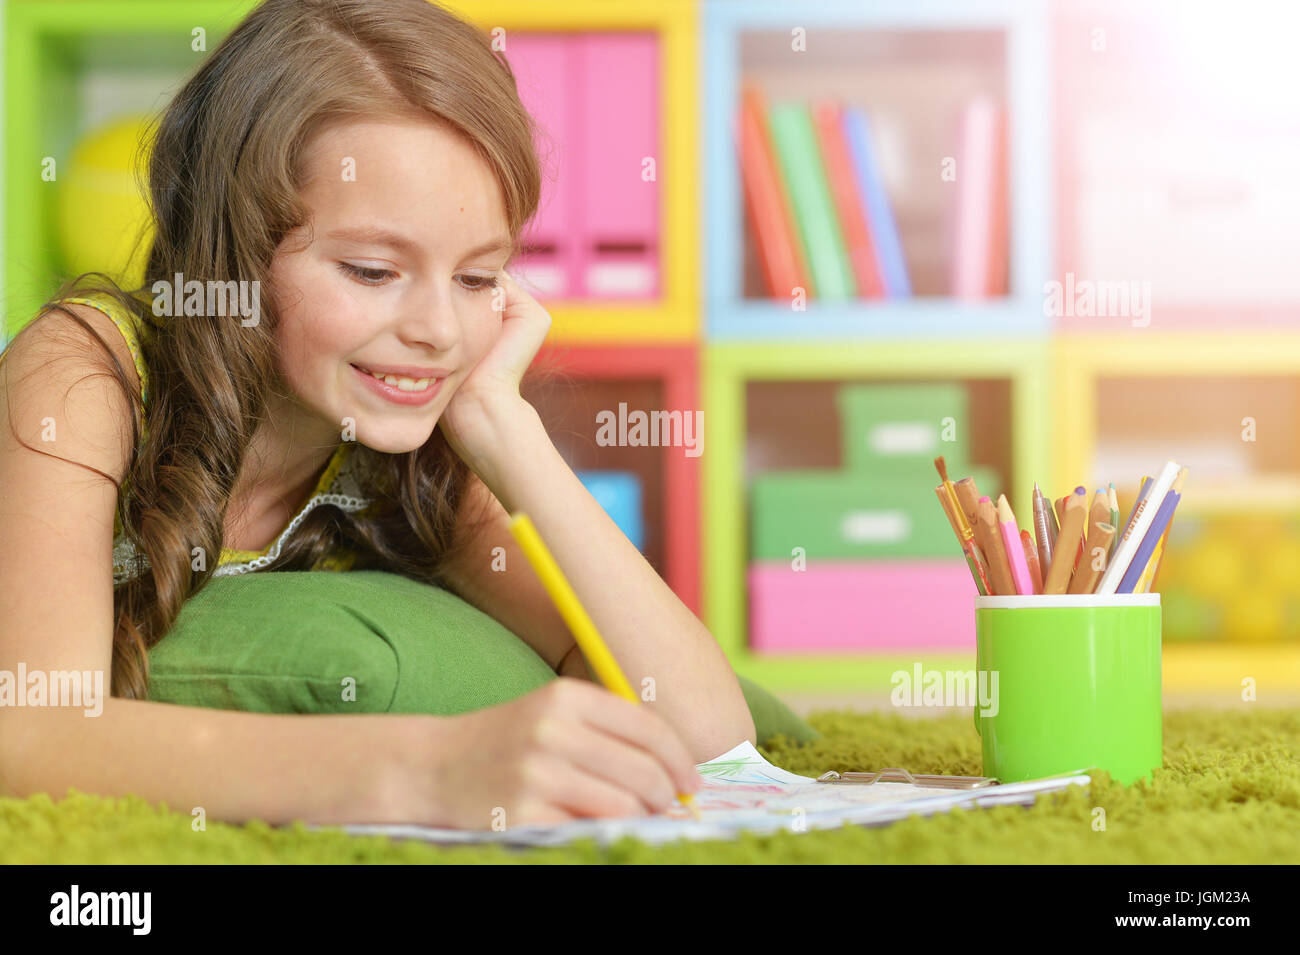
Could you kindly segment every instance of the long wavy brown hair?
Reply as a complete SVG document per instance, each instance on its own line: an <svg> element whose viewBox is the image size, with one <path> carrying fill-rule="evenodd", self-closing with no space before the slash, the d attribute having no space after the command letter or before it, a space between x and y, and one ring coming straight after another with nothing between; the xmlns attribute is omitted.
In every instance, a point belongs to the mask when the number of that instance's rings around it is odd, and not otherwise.
<svg viewBox="0 0 1300 955"><path fill-rule="evenodd" d="M67 282L40 310L67 313L104 347L113 374L132 403L132 452L118 495L117 517L125 534L149 563L136 577L115 587L111 683L113 696L144 699L148 694L148 650L168 633L185 601L206 585L216 567L192 570L192 547L220 554L227 508L251 439L266 415L268 383L277 380L274 334L278 319L273 298L264 292L259 324L251 328L217 315L158 322L143 291L178 274L203 281L259 280L267 291L270 262L283 238L309 218L298 194L301 155L312 134L325 122L414 111L449 124L471 143L500 180L510 234L519 252L521 231L537 210L542 173L534 147L535 125L521 103L512 69L484 31L426 0L265 0L216 48L152 126L147 186L154 233L141 289L125 290L103 273L85 273ZM358 515L327 504L310 512L267 571L308 570L343 547L357 553L353 569L380 568L442 586L448 561L466 541L453 534L471 474L437 428L422 448L390 455L356 445L352 450L377 507ZM149 393L147 406L99 335L58 301L91 290L104 291L139 317ZM535 364L528 379L550 376Z"/></svg>

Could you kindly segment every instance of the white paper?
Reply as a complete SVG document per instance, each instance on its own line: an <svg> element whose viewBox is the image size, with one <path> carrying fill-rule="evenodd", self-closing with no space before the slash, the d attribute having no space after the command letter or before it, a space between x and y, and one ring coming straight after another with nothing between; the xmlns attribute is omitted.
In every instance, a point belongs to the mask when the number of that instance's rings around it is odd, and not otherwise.
<svg viewBox="0 0 1300 955"><path fill-rule="evenodd" d="M588 819L561 824L521 826L500 831L444 829L411 825L351 824L340 827L350 834L409 838L441 844L497 844L540 847L565 845L589 837L602 846L631 835L649 844L734 838L739 832L768 833L784 830L796 832L839 827L845 824L884 825L917 813L924 815L957 807L1014 803L1033 804L1037 793L1090 783L1088 775L1078 775L970 790L923 787L903 783L827 784L774 767L747 740L720 756L696 767L705 779L695 798L701 818L696 821L685 807L676 804L663 814L646 817Z"/></svg>

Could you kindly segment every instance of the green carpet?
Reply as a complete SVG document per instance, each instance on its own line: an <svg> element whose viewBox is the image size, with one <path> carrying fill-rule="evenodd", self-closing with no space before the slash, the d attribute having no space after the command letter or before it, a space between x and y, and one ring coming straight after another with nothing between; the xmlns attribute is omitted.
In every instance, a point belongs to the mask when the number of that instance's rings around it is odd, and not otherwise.
<svg viewBox="0 0 1300 955"><path fill-rule="evenodd" d="M26 800L0 799L0 863L808 863L1299 863L1300 854L1300 710L1262 709L1243 711L1174 711L1165 718L1165 765L1151 783L1124 788L1098 773L1089 792L1075 791L1043 798L1031 809L1012 806L911 819L880 829L857 828L742 838L736 842L686 843L656 848L626 839L603 850L590 842L562 849L515 851L498 847L442 849L421 844L252 824L240 827L209 822L206 832L191 832L189 814L175 814L136 798L108 799L75 793L56 803L43 794ZM909 719L895 715L826 711L808 720L825 735L821 741L801 747L778 738L762 751L775 764L802 774L900 765L926 772L979 774L979 746L969 718ZM1105 808L1105 831L1094 831L1094 807Z"/></svg>

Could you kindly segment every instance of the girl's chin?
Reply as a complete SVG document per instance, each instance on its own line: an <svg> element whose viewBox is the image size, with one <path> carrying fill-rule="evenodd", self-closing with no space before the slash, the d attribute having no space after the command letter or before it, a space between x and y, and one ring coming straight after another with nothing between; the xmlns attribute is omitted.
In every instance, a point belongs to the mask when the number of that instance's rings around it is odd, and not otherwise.
<svg viewBox="0 0 1300 955"><path fill-rule="evenodd" d="M417 428L408 427L392 428L381 426L376 427L373 421L370 427L356 437L357 442L377 452L391 454L401 454L416 450L425 445L432 435L434 427Z"/></svg>

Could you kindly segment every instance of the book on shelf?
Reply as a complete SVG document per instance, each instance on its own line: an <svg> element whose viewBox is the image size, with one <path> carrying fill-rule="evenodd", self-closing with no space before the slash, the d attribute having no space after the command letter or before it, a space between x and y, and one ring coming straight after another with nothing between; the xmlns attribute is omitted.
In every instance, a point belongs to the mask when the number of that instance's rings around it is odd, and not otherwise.
<svg viewBox="0 0 1300 955"><path fill-rule="evenodd" d="M868 115L861 109L846 106L843 110L844 129L860 191L864 201L870 229L873 236L885 292L888 298L905 298L913 295L899 233L884 181Z"/></svg>
<svg viewBox="0 0 1300 955"><path fill-rule="evenodd" d="M773 143L782 177L791 197L794 216L818 298L827 301L840 301L854 298L857 291L838 219L835 212L828 180L808 104L801 102L773 103L769 109L769 121Z"/></svg>
<svg viewBox="0 0 1300 955"><path fill-rule="evenodd" d="M977 300L1006 295L1007 290L1007 207L1005 113L999 106L987 97L978 97L965 107L961 115L956 176L955 214L953 218L951 268L951 293L956 299Z"/></svg>
<svg viewBox="0 0 1300 955"><path fill-rule="evenodd" d="M764 97L756 87L747 84L742 91L742 106L739 119L742 183L746 216L756 248L768 296L778 299L788 299L797 286L813 291L793 225L793 213L778 171L769 133Z"/></svg>
<svg viewBox="0 0 1300 955"><path fill-rule="evenodd" d="M842 107L834 100L825 100L812 106L812 116L832 195L860 298L876 299L884 297L884 286L865 208L856 178L843 124Z"/></svg>
<svg viewBox="0 0 1300 955"><path fill-rule="evenodd" d="M796 285L807 289L809 299L836 300L910 297L912 292L901 240L865 112L828 98L811 105L799 102L769 105L761 91L747 83L743 88L738 130L746 221L752 234L768 297L785 299Z"/></svg>

